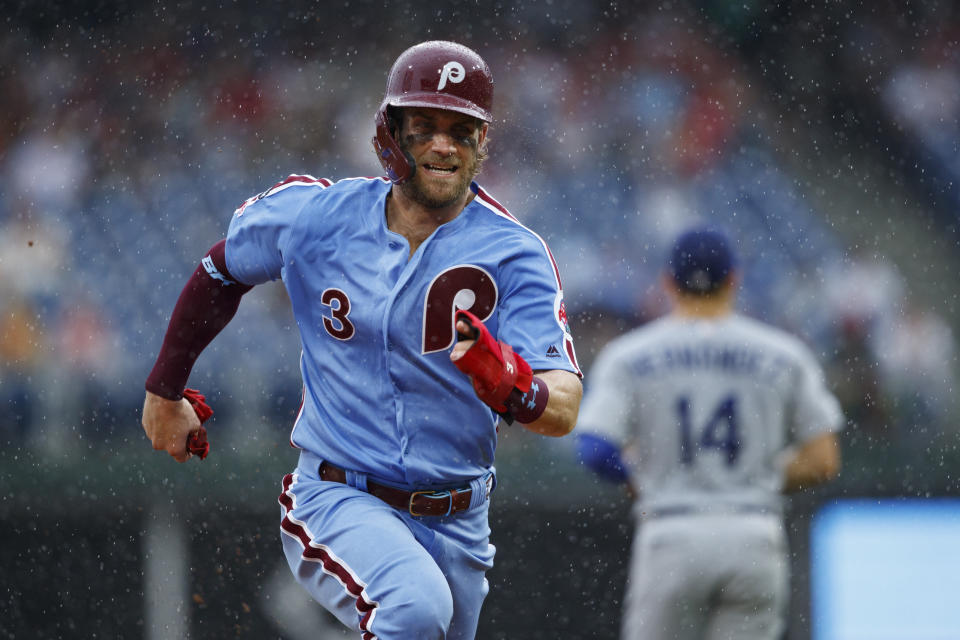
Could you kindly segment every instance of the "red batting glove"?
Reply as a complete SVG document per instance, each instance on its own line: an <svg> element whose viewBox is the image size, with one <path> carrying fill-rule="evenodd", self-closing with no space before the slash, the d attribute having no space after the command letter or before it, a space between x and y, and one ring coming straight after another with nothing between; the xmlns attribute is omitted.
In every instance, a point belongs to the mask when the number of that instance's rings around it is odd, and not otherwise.
<svg viewBox="0 0 960 640"><path fill-rule="evenodd" d="M209 405L205 402L205 396L195 389L184 389L183 396L189 401L201 423L199 431L190 433L187 442L187 449L190 454L197 455L202 461L208 455L210 447L207 437L207 430L201 425L213 415L213 411Z"/></svg>
<svg viewBox="0 0 960 640"><path fill-rule="evenodd" d="M532 379L532 370L529 364L505 342L495 340L477 316L466 310L458 310L455 315L455 321L463 321L469 325L472 334L463 337L476 341L454 364L459 370L470 376L477 396L485 403L499 413L504 414L508 412L506 401L517 388L523 395L530 390Z"/></svg>

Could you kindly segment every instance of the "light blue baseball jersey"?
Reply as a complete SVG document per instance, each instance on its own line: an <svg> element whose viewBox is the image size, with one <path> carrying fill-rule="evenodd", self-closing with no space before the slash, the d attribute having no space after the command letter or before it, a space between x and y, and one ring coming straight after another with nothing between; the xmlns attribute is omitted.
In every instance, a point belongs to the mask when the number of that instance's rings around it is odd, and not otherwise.
<svg viewBox="0 0 960 640"><path fill-rule="evenodd" d="M485 474L493 463L499 417L475 395L468 378L450 362L449 354L455 342L454 310L465 308L478 315L495 337L509 344L536 370L560 369L579 373L565 312L558 269L544 240L522 225L474 182L471 187L476 196L457 217L439 228L410 255L406 238L387 229L384 205L392 184L384 178L352 178L333 182L308 176L293 176L245 202L233 215L225 244L228 271L242 283L257 284L282 277L289 295L302 342L301 372L304 383L303 403L291 435L291 443L345 468L408 487L446 486Z"/></svg>
<svg viewBox="0 0 960 640"><path fill-rule="evenodd" d="M613 340L597 356L578 421L578 430L602 435L622 449L625 463L633 469L640 510L646 512L680 507L705 508L727 504L756 506L779 512L783 471L778 462L785 448L842 428L843 416L838 401L826 386L824 373L812 352L797 338L781 330L739 314L707 319L686 318L670 314Z"/></svg>

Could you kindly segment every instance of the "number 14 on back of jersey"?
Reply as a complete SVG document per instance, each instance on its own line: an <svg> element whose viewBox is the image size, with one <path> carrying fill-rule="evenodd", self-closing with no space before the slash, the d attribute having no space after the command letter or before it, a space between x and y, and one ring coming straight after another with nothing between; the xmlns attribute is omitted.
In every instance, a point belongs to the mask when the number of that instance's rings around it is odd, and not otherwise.
<svg viewBox="0 0 960 640"><path fill-rule="evenodd" d="M680 461L686 465L693 464L697 455L704 453L712 448L725 453L727 466L735 465L741 448L740 433L737 414L737 397L732 394L721 399L712 410L707 413L708 419L702 424L696 424L692 421L691 396L684 395L677 398L674 405L680 432Z"/></svg>

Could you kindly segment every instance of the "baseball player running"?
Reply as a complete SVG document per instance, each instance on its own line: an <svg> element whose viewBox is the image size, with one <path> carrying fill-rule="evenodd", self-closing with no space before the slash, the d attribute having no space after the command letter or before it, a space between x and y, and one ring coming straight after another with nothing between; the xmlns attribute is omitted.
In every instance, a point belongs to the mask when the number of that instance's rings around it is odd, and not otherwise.
<svg viewBox="0 0 960 640"><path fill-rule="evenodd" d="M388 176L334 181L296 174L244 202L233 214L226 238L214 245L188 282L176 306L156 364L147 381L142 424L154 447L182 462L190 457L186 442L201 426L183 391L195 357L234 315L242 295L254 285L281 278L288 292L302 342L303 403L289 438L301 453L296 470L283 479L280 498L283 547L292 572L312 597L366 639L474 638L495 550L489 542L488 497L496 483L494 455L500 418L544 435L563 436L575 425L581 394L580 376L567 324L558 270L546 244L473 181L484 158L493 97L493 80L487 64L474 51L455 43L431 40L404 51L391 68L372 143Z"/></svg>
<svg viewBox="0 0 960 640"><path fill-rule="evenodd" d="M597 356L579 423L577 444L582 461L606 478L631 482L636 527L622 629L623 640L776 639L782 635L788 592L788 558L781 512L780 492L805 488L836 476L840 462L836 432L843 422L838 402L825 387L823 372L812 354L797 338L733 312L737 276L733 252L724 233L700 227L680 235L672 248L663 284L674 306L670 314L614 340Z"/></svg>

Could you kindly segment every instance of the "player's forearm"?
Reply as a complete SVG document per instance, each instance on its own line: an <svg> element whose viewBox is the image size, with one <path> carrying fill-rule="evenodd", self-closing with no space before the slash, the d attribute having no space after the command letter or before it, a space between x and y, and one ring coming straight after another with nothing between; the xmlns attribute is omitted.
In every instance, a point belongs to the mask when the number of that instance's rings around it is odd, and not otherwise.
<svg viewBox="0 0 960 640"><path fill-rule="evenodd" d="M193 366L200 353L229 322L236 313L242 296L253 287L233 281L226 268L224 249L225 241L220 241L212 248L184 286L173 312L158 357L145 385L147 391L170 400L179 400Z"/></svg>
<svg viewBox="0 0 960 640"><path fill-rule="evenodd" d="M582 394L582 383L577 375L564 370L551 370L549 371L538 371L535 375L546 384L549 390L549 396L547 404L542 414L534 421L527 424L521 423L524 428L543 435L558 437L569 434L573 429L576 423Z"/></svg>
<svg viewBox="0 0 960 640"><path fill-rule="evenodd" d="M826 482L834 478L839 473L840 465L840 449L835 433L826 433L800 446L786 461L784 468L784 481L783 490L787 492L800 491Z"/></svg>

